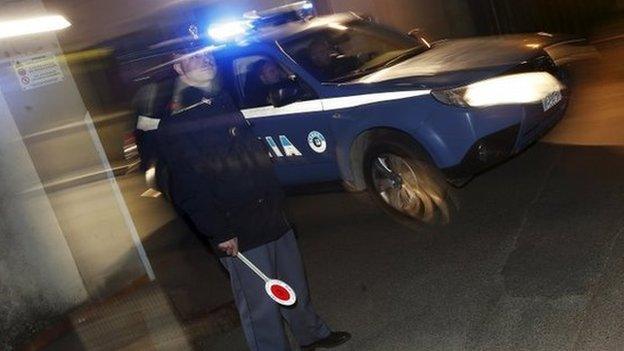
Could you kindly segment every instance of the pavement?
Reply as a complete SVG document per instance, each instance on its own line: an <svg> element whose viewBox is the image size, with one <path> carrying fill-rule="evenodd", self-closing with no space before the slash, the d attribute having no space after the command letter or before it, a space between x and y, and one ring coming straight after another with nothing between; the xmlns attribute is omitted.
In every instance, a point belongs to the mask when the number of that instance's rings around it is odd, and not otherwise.
<svg viewBox="0 0 624 351"><path fill-rule="evenodd" d="M624 71L621 64L624 51L621 45L609 45L601 62L575 69L576 87L567 115L544 139L516 157L474 179L467 186L452 191L457 205L449 224L436 226L405 225L391 218L373 204L367 195L336 192L289 197L288 214L295 224L315 307L333 329L350 331L354 338L340 350L624 350L624 205ZM156 273L157 281L89 312L77 311L71 317L75 330L49 346L47 350L185 350L247 350L232 304L227 277L211 254L162 199L139 197L144 189L139 176L131 175L118 178Z"/></svg>

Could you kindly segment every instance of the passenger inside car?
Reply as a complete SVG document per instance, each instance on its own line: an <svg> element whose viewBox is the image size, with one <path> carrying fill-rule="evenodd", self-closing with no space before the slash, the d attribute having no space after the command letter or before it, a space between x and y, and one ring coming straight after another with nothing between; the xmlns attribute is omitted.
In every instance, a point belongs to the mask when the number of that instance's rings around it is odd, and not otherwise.
<svg viewBox="0 0 624 351"><path fill-rule="evenodd" d="M268 59L260 59L252 64L252 66L248 73L245 86L245 94L247 105L256 107L261 106L265 106L271 104L270 95L276 92L280 89L291 89L296 88L296 84L288 78L287 73L274 62Z"/></svg>

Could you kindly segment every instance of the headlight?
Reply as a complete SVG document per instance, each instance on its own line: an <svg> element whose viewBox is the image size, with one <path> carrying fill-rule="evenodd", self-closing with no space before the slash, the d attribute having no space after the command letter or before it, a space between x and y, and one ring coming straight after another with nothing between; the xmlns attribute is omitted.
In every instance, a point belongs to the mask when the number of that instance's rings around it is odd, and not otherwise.
<svg viewBox="0 0 624 351"><path fill-rule="evenodd" d="M465 106L480 107L509 104L517 104L538 102L553 92L563 90L564 86L553 76L546 72L532 72L526 73L513 74L489 79L477 82L464 87L447 90L437 90L432 91L432 95L438 100L446 104L458 106Z"/></svg>

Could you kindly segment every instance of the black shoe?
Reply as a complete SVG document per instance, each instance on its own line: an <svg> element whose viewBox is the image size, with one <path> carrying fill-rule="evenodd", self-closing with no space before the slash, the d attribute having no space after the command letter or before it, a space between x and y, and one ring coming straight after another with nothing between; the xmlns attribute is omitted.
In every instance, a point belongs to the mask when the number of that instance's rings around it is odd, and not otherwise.
<svg viewBox="0 0 624 351"><path fill-rule="evenodd" d="M325 338L317 341L311 344L301 347L302 351L312 351L318 348L333 348L343 344L347 342L351 338L351 334L347 332L331 332L331 334Z"/></svg>

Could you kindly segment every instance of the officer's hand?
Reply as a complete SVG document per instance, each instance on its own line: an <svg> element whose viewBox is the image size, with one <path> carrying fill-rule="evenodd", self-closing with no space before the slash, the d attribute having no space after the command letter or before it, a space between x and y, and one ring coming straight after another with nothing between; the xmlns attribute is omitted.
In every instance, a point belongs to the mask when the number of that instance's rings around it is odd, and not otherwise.
<svg viewBox="0 0 624 351"><path fill-rule="evenodd" d="M234 256L238 254L238 241L237 237L235 237L231 239L222 243L218 244L218 248L226 253L231 256Z"/></svg>

